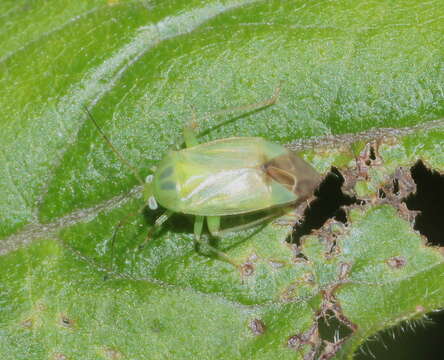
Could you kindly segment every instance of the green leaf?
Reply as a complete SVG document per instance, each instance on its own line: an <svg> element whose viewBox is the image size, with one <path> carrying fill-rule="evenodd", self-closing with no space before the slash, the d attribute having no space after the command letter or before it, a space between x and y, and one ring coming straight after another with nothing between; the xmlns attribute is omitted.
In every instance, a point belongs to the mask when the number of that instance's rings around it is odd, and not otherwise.
<svg viewBox="0 0 444 360"><path fill-rule="evenodd" d="M0 102L2 107L0 149L0 348L1 359L134 359L270 359L349 359L366 339L381 330L423 317L426 313L444 308L444 266L442 250L429 245L413 226L415 214L405 206L405 199L416 190L409 169L419 160L442 175L444 167L444 92L443 9L432 2L292 1L27 1L3 2L0 39ZM331 218L296 243L291 243L292 226L302 218L306 204L273 221L230 233L210 241L243 267L241 272L193 243L192 217L177 214L141 249L158 213L136 213L143 203L135 175L116 158L84 111L86 106L114 145L144 178L167 151L179 142L183 126L197 113L202 142L232 136L260 136L295 149L325 177L333 166L344 177L343 192L358 200L346 208L345 223ZM278 104L256 112L210 115L220 110L263 101L281 87ZM254 214L242 219L223 219L225 226L241 225L258 217ZM135 212L118 230L112 252L112 236L122 219ZM329 322L338 326L340 338L335 340Z"/></svg>

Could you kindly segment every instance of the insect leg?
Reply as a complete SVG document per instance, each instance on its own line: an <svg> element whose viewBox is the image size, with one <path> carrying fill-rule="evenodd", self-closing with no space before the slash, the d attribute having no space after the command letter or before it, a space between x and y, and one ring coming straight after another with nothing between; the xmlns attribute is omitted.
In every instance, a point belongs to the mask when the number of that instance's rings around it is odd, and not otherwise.
<svg viewBox="0 0 444 360"><path fill-rule="evenodd" d="M200 241L200 237L202 232L204 220L204 217L202 216L195 216L194 229L194 234L197 241Z"/></svg>
<svg viewBox="0 0 444 360"><path fill-rule="evenodd" d="M165 223L174 212L169 210L166 210L163 214L156 219L154 225L149 231L144 241L138 248L141 250L151 238L154 233Z"/></svg>
<svg viewBox="0 0 444 360"><path fill-rule="evenodd" d="M183 132L184 139L186 147L192 147L198 145L199 143L196 136L195 131L196 123L193 119L193 121L189 123L184 127ZM193 117L194 119L194 114Z"/></svg>
<svg viewBox="0 0 444 360"><path fill-rule="evenodd" d="M279 97L281 89L280 87L277 87L274 92L273 96L263 101L257 103L244 105L228 108L218 111L207 113L203 118L204 121L208 121L209 117L213 117L225 115L237 112L246 113L258 111L266 108L275 104ZM209 129L207 129L198 133L199 137L207 134L212 131L225 125L237 120L244 115L241 115L218 123ZM195 128L197 123L195 119L193 123Z"/></svg>
<svg viewBox="0 0 444 360"><path fill-rule="evenodd" d="M283 209L279 211L277 210L273 213L265 215L257 219L244 224L227 228L224 229L219 231L219 236L227 233L231 233L240 231L248 229L261 224L265 224L268 220L275 218L283 214L284 210Z"/></svg>
<svg viewBox="0 0 444 360"><path fill-rule="evenodd" d="M233 107L210 113L207 113L203 120L208 120L208 116L219 116L236 112L247 112L259 110L270 106L276 103L278 99L281 89L280 87L277 87L272 97L263 101L257 103ZM237 119L237 118L226 121L218 124L214 127L212 129L208 129L202 132L197 133L196 129L199 123L194 110L193 111L193 115L192 120L185 126L183 130L183 134L184 140L186 147L190 147L195 146L199 144L197 137L204 135L211 130L222 126L228 123Z"/></svg>
<svg viewBox="0 0 444 360"><path fill-rule="evenodd" d="M167 210L163 213L163 214L156 219L155 222L153 229L158 230L156 229L160 228L162 224L166 222L173 213L173 211Z"/></svg>
<svg viewBox="0 0 444 360"><path fill-rule="evenodd" d="M231 259L223 252L203 241L200 238L203 226L204 220L205 218L202 216L196 216L194 225L195 241L199 244L204 246L208 248L220 258L238 268L240 266ZM220 223L220 217L207 217L207 221L208 227L212 235L217 233Z"/></svg>
<svg viewBox="0 0 444 360"><path fill-rule="evenodd" d="M207 222L208 228L210 232L213 236L217 236L219 232L220 228L220 216L208 216L207 218Z"/></svg>
<svg viewBox="0 0 444 360"><path fill-rule="evenodd" d="M279 85L275 90L273 96L267 99L257 103L250 104L238 106L233 107L217 111L209 114L209 115L214 116L218 116L227 114L235 112L247 112L257 110L268 107L276 103L279 97L281 91L281 87Z"/></svg>

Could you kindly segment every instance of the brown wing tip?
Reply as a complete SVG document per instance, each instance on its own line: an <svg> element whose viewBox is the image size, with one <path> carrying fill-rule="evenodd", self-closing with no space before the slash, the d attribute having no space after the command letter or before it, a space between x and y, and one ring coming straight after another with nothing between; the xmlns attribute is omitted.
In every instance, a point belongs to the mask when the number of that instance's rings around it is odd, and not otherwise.
<svg viewBox="0 0 444 360"><path fill-rule="evenodd" d="M321 181L321 175L309 164L292 151L288 151L287 153L270 160L263 165L263 169L269 177L278 182L297 195L299 199L305 199L311 197Z"/></svg>

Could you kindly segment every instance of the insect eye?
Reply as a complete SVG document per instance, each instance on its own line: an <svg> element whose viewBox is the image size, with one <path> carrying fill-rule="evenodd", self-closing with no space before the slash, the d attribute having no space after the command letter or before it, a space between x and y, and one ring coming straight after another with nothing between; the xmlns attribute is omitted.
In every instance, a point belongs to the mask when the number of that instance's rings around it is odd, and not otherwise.
<svg viewBox="0 0 444 360"><path fill-rule="evenodd" d="M156 210L158 207L157 203L154 197L155 196L150 196L148 200L148 205L151 210Z"/></svg>

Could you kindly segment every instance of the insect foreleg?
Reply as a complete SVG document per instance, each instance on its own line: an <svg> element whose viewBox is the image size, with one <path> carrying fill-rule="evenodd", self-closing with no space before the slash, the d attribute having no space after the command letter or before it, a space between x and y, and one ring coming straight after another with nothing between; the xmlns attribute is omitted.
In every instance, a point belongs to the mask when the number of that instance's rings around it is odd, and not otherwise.
<svg viewBox="0 0 444 360"><path fill-rule="evenodd" d="M147 235L144 241L140 246L139 244L139 250L142 249L151 238L156 231L165 223L174 212L169 210L166 210L163 214L156 219L154 224L152 228L149 230Z"/></svg>
<svg viewBox="0 0 444 360"><path fill-rule="evenodd" d="M200 241L200 237L202 232L204 220L204 217L202 216L195 216L194 229L194 233L196 241Z"/></svg>
<svg viewBox="0 0 444 360"><path fill-rule="evenodd" d="M184 127L183 132L184 139L186 147L192 147L198 145L199 143L196 136L195 131L196 124L194 120L193 121L189 123Z"/></svg>

